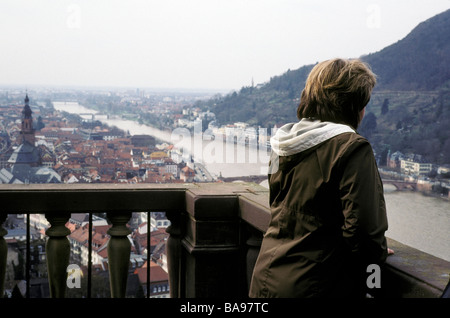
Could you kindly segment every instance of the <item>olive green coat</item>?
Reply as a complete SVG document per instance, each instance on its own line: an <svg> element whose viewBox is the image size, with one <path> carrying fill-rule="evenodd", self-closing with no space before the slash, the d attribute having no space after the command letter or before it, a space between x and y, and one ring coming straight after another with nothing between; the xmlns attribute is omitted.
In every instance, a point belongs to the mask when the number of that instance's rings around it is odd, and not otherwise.
<svg viewBox="0 0 450 318"><path fill-rule="evenodd" d="M255 266L249 293L250 297L364 297L368 264L382 264L387 257L387 246L384 234L387 229L387 220L382 181L379 175L372 148L367 140L356 133L346 132L333 137L305 151L289 156L272 156L271 165L279 158L277 171L269 175L271 215L271 222L265 234L258 259Z"/></svg>

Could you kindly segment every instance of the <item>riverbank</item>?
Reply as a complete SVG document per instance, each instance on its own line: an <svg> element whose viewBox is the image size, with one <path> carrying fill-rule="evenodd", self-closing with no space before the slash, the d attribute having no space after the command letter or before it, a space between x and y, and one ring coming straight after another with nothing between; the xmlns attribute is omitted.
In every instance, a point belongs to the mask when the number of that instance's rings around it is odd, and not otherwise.
<svg viewBox="0 0 450 318"><path fill-rule="evenodd" d="M416 190L410 189L398 190L394 185L388 184L384 184L384 188L385 192L389 193L392 192L415 193L416 193L425 197L427 197L439 199L450 203L450 197L445 195L440 194L435 192Z"/></svg>
<svg viewBox="0 0 450 318"><path fill-rule="evenodd" d="M437 198L450 202L450 180L446 179L422 178L414 177L407 175L402 174L398 172L389 170L385 170L385 167L381 167L379 170L380 175L382 180L396 180L400 182L406 182L411 183L411 187L406 187L402 190L398 190L394 185L391 184L383 185L392 187L398 191L405 191L416 192L426 196ZM412 184L416 184L413 187Z"/></svg>

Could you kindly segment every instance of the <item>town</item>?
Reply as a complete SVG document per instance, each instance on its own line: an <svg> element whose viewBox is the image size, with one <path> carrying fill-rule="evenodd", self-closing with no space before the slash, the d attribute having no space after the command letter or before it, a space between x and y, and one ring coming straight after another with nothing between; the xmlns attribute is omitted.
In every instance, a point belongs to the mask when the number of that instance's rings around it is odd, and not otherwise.
<svg viewBox="0 0 450 318"><path fill-rule="evenodd" d="M211 95L193 94L169 96L148 94L141 90L95 94L79 92L25 92L21 90L4 90L0 95L0 183L9 184L53 183L126 183L130 184L153 183L221 182L220 178L210 175L205 168L199 169L191 158L186 159L174 145L149 135L132 135L115 127L110 127L88 115L79 116L56 110L53 106L55 100L92 105L101 113L131 119L142 124L150 124L157 122L161 129L173 129L183 127L191 130L200 122L202 135L227 140L228 130L233 129L245 132L244 144L250 144L252 127L244 123L221 125L215 121L215 114L195 108L195 101ZM131 231L129 238L132 249L130 257L127 297L147 297L147 289L152 297L169 297L169 288L165 247L168 236L165 230L171 224L162 212L136 212L128 224ZM27 217L30 224L32 261L31 268L31 297L49 297L45 263L45 230L50 226L43 214L37 214L10 215L3 226L9 232L4 237L8 245L7 278L6 290L8 297L24 297L24 260ZM388 154L387 166L379 170L384 178L403 180L415 180L414 190L437 193L448 198L448 166L438 166L422 161L420 156L395 152ZM92 297L109 297L107 248L109 237L107 233L110 225L105 214L92 215ZM71 247L71 264L79 265L84 289L88 268L88 249L89 213L72 214L66 225L71 233L68 237ZM68 297L85 297L83 288L68 288ZM146 287L148 268L150 267L150 287ZM147 244L147 232L150 231L150 245Z"/></svg>
<svg viewBox="0 0 450 318"><path fill-rule="evenodd" d="M129 237L131 248L127 292L127 297L136 298L147 297L147 267L150 267L150 275L149 298L169 298L169 283L166 250L166 241L169 235L164 231L170 224L163 212L153 212L149 213L135 212L128 225L132 233ZM9 232L4 237L8 245L8 256L6 272L5 297L20 298L25 297L26 292L25 279L26 230L25 226L27 214L9 215L3 227ZM49 289L47 277L46 258L45 230L50 226L43 214L29 214L31 243L30 250L31 255L30 274L30 298L49 298ZM81 282L79 288L67 288L67 297L74 298L82 298L87 296L88 244L89 217L87 213L73 213L65 226L72 232L67 236L71 247L70 264L81 270L75 274ZM107 247L109 239L107 231L111 226L104 215L92 215L92 286L91 291L94 298L108 298L110 294L108 271L108 258ZM147 244L147 238L148 228L150 228L150 245Z"/></svg>
<svg viewBox="0 0 450 318"><path fill-rule="evenodd" d="M25 106L12 105L8 107L2 107L2 113L1 120L4 127L1 138L0 168L3 168L0 179L2 183L71 183L112 182L141 183L193 182L195 175L195 171L184 162L178 160L174 162L171 157L173 146L166 143L157 144L154 137L146 135L137 135L131 136L116 128L107 127L99 122L85 121L76 116L56 111L52 108L30 107L28 95L25 99ZM8 171L4 169L15 165L22 167Z"/></svg>
<svg viewBox="0 0 450 318"><path fill-rule="evenodd" d="M36 89L29 94L29 127L21 127L26 91L22 89L2 88L0 94L0 183L23 183L151 183L220 182L220 176L209 173L205 167L171 143L147 134L133 135L116 127L103 124L99 119L103 117L123 119L157 128L170 133L177 129L183 129L194 134L200 133L203 140L221 139L228 143L240 143L258 148L270 149L269 139L277 127L261 127L242 122L220 123L210 110L197 107L197 101L218 97L219 93L207 92L162 92L139 89ZM448 178L450 167L447 163L439 165L426 161L421 155L390 150L387 154L375 154L383 177L412 180L420 185L419 189L448 197ZM55 109L54 104L67 105L84 105L98 113L77 115ZM31 145L36 149L25 157L26 146L20 146L24 136L28 136Z"/></svg>
<svg viewBox="0 0 450 318"><path fill-rule="evenodd" d="M173 146L166 143L157 144L154 137L146 135L130 136L120 130L77 118L57 111L51 107L32 105L27 93L22 103L3 104L0 118L2 123L1 138L0 183L13 184L48 183L97 183L101 182L116 183L175 183L192 182L195 178L195 168L182 161L174 162L170 156ZM165 230L170 224L163 212L135 212L128 225L132 233L129 237L132 248L130 259L128 297L147 297L147 288L151 297L169 297L169 288L165 245L168 235ZM26 220L29 216L31 238L31 252L32 256L30 289L31 297L49 297L48 283L46 278L45 241L45 230L50 226L43 214L23 214L21 215L9 215L3 226L9 231L4 237L8 245L7 278L6 289L7 297L25 297L24 259L26 244ZM92 241L93 297L109 297L107 244L109 240L107 231L111 226L104 215L92 215ZM86 297L86 274L88 263L88 247L89 213L72 214L66 225L71 233L68 237L71 247L71 263L76 264L81 270L80 276L84 278L81 288L68 289L68 297ZM150 287L147 287L147 270L150 266ZM150 245L147 244L147 234L150 229Z"/></svg>
<svg viewBox="0 0 450 318"><path fill-rule="evenodd" d="M14 93L7 91L0 98L0 183L7 184L62 183L68 184L81 183L175 183L198 182L221 182L211 175L202 164L195 164L190 156L186 159L173 145L149 135L132 135L115 127L106 126L91 116L79 116L56 110L50 100L36 98L31 93L22 91ZM169 288L165 247L168 236L165 230L170 224L163 212L135 212L128 225L131 231L129 238L132 248L129 270L127 297L148 297L155 297L162 298L169 297ZM45 255L46 230L51 226L43 214L25 214L9 215L3 226L8 232L4 237L8 245L8 254L5 291L8 297L25 297L26 290L25 264L27 221L30 225L31 246L30 297L49 297ZM107 232L111 226L105 215L92 215L92 297L109 297L107 246L109 239ZM71 233L68 237L71 247L70 263L80 268L81 288L68 288L68 297L85 297L89 243L89 213L72 214L66 225ZM212 113L200 114L188 107L189 111L180 110L180 116L173 115L179 127L186 127L186 118L215 119ZM164 97L154 101L154 113L173 114L166 109L177 109L179 101ZM127 105L137 100L123 96L122 101ZM191 105L196 98L185 100L183 105ZM150 275L150 286L147 285L148 266ZM147 232L150 231L150 246L147 241Z"/></svg>

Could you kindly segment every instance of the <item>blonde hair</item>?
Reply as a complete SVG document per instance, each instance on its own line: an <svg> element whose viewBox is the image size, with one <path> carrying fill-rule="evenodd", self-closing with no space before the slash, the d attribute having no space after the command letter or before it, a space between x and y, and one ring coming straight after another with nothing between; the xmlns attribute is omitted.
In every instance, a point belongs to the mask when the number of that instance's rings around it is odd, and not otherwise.
<svg viewBox="0 0 450 318"><path fill-rule="evenodd" d="M372 90L376 83L376 77L367 64L357 59L347 60L337 58L337 59L328 60L315 65L308 76L305 87L302 92L300 103L297 110L297 115L299 119L304 118L314 118L323 121L328 121L346 124L351 126L356 129L359 123L359 113L369 102Z"/></svg>

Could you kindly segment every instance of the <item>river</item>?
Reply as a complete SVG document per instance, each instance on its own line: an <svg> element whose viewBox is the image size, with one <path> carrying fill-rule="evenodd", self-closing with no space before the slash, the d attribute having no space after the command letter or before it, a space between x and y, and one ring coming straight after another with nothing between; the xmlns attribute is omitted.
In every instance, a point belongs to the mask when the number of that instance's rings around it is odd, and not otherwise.
<svg viewBox="0 0 450 318"><path fill-rule="evenodd" d="M389 226L386 236L395 240L446 260L450 262L450 202L443 199L424 195L418 192L408 191L397 191L388 185L385 188L385 197L387 209ZM117 127L132 134L147 134L190 151L198 161L203 163L211 174L218 176L229 177L266 174L269 156L266 150L246 147L242 145L227 144L220 140L206 141L199 137L191 137L187 130L179 129L172 132L167 132L145 125L140 125L133 121L116 119L98 119L103 123ZM77 114L84 113L94 113L96 112L74 103L54 103L55 109Z"/></svg>

